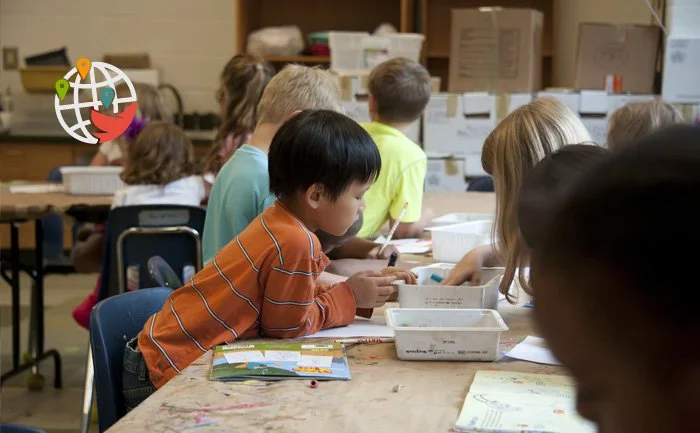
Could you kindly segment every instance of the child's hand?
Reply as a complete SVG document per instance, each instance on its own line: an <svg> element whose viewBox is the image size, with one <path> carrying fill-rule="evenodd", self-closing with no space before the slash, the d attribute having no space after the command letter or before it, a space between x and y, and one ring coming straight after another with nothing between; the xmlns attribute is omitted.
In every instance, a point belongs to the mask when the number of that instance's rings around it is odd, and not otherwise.
<svg viewBox="0 0 700 433"><path fill-rule="evenodd" d="M417 285L417 275L413 272L394 267L388 267L381 270L380 273L383 275L395 275L395 281L403 280L405 284L410 285Z"/></svg>
<svg viewBox="0 0 700 433"><path fill-rule="evenodd" d="M380 254L379 251L383 245L378 245L371 250L367 255L367 259L388 259L393 252L399 253L398 249L395 245L389 244Z"/></svg>
<svg viewBox="0 0 700 433"><path fill-rule="evenodd" d="M480 284L481 280L481 270L484 262L482 254L479 248L478 248L471 251L461 259L459 263L450 271L447 277L446 276L440 285L445 285L456 286L461 285L466 282L476 285Z"/></svg>
<svg viewBox="0 0 700 433"><path fill-rule="evenodd" d="M374 271L364 271L355 274L348 279L347 283L353 291L355 298L357 308L375 308L383 305L392 298L396 297L397 288L392 283L397 279L397 275L382 275L382 273Z"/></svg>
<svg viewBox="0 0 700 433"><path fill-rule="evenodd" d="M82 242L87 240L93 233L95 229L95 228L93 224L86 224L82 226L78 229L77 236L77 241Z"/></svg>

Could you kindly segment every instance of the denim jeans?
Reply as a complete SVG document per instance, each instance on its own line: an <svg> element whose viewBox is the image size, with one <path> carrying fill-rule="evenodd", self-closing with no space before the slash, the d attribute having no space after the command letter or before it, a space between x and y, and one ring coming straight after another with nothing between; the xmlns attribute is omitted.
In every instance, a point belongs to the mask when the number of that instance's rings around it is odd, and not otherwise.
<svg viewBox="0 0 700 433"><path fill-rule="evenodd" d="M137 341L137 336L126 343L124 354L123 365L122 390L127 410L131 410L156 391L148 376L148 369L142 354L138 348Z"/></svg>

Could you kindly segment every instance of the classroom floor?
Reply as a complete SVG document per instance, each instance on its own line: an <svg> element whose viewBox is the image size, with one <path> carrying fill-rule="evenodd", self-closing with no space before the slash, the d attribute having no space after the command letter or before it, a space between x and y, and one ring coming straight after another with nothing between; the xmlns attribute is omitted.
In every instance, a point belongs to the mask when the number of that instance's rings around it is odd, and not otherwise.
<svg viewBox="0 0 700 433"><path fill-rule="evenodd" d="M41 371L46 380L43 391L28 391L24 384L24 374L11 379L0 389L0 421L18 423L41 428L50 433L66 433L79 431L83 393L83 388L88 337L88 332L76 325L71 316L71 311L89 292L94 286L96 275L75 275L49 275L45 281L45 319L46 329L45 344L46 348L55 348L60 352L63 364L63 389L57 390L53 388L53 367L52 360L47 360L42 363ZM9 286L3 281L0 285L0 335L1 345L0 370L7 371L11 365L11 299ZM25 277L22 281L21 299L22 351L25 351L28 343L28 322L30 286L29 279ZM91 424L91 432L97 432L97 424Z"/></svg>

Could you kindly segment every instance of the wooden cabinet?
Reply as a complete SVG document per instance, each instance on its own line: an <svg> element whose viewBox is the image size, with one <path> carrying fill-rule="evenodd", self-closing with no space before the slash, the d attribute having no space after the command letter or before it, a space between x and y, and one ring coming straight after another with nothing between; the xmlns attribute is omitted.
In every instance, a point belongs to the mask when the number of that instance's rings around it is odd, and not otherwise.
<svg viewBox="0 0 700 433"><path fill-rule="evenodd" d="M391 24L401 32L413 32L415 25L415 0L364 0L342 1L314 0L238 0L236 5L237 9L237 52L242 53L246 52L247 39L251 32L265 27L294 25L299 27L305 39L309 33L332 30L343 31L360 31L373 32L378 25L386 22ZM285 63L300 63L327 66L331 59L327 56L311 56L307 47L302 55L288 56L270 56L265 59L276 65L278 71Z"/></svg>

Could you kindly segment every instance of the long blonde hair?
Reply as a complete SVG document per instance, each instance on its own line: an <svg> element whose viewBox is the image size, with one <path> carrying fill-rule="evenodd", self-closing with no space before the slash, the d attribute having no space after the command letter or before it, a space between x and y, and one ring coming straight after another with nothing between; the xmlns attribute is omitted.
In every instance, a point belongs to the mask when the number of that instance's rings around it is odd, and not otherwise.
<svg viewBox="0 0 700 433"><path fill-rule="evenodd" d="M515 277L516 268L521 271L518 278L521 285L527 293L531 293L529 285L523 271L528 264L529 260L519 229L517 210L518 196L526 174L543 158L568 144L590 142L590 135L576 114L556 99L548 98L540 98L517 109L505 118L489 135L485 141L482 153L482 164L485 171L493 177L497 201L494 231L496 238L496 252L506 260L506 268L499 290L505 294L509 302L515 303L517 299L508 292Z"/></svg>

